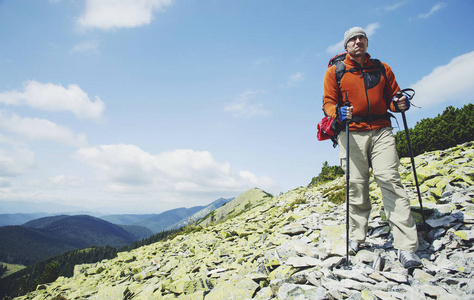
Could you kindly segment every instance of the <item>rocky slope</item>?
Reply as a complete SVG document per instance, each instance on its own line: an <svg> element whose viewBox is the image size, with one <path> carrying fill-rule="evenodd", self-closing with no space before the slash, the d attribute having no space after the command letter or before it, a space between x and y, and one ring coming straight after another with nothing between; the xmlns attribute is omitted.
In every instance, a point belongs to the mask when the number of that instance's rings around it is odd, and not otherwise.
<svg viewBox="0 0 474 300"><path fill-rule="evenodd" d="M402 268L396 259L389 231L381 205L381 193L373 182L370 196L373 203L372 217L367 242L358 254L350 258L350 265L345 267L345 204L337 205L328 200L338 197L344 189L344 177L317 187L296 189L276 197L252 200L261 204L225 221L202 228L198 227L172 239L120 254L117 258L93 264L76 266L73 278L58 278L54 283L39 286L38 290L18 299L203 299L207 300L240 299L474 299L474 269L474 202L474 142L443 151L437 151L418 156L416 160L429 232L423 232L420 225L421 246L418 252L425 266L410 272ZM414 217L421 223L421 217L413 184L409 159L403 159L400 169L404 183L412 196Z"/></svg>

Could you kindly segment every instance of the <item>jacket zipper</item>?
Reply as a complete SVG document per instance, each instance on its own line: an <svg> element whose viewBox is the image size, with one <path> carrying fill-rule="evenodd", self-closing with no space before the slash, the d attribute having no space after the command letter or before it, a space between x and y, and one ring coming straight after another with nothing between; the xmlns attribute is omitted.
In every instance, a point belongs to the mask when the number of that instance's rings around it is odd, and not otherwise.
<svg viewBox="0 0 474 300"><path fill-rule="evenodd" d="M371 130L373 129L372 125L369 121L370 109L370 103L369 99L367 86L366 83L365 77L366 71L365 73L363 69L362 70L361 78L363 79L365 92L366 93L367 107L367 116L366 114L367 119L366 123L370 126Z"/></svg>
<svg viewBox="0 0 474 300"><path fill-rule="evenodd" d="M370 103L368 93L368 91L365 78L365 73L363 68L361 64L360 64L356 61L351 58L360 68L361 70L361 74L360 78L364 79L363 80L364 87L366 95L367 105L367 121L366 123L371 127L369 128L373 129L372 125L369 121L368 123L368 118L370 111Z"/></svg>

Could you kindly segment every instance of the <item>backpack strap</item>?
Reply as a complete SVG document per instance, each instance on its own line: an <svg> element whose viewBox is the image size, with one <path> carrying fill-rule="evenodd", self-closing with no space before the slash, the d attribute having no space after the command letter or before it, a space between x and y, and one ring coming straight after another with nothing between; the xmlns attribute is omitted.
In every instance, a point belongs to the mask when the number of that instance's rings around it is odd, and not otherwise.
<svg viewBox="0 0 474 300"><path fill-rule="evenodd" d="M371 60L375 65L381 72L385 79L386 79L386 71L384 66L380 60L378 59L371 59Z"/></svg>
<svg viewBox="0 0 474 300"><path fill-rule="evenodd" d="M336 68L336 79L338 86L339 88L340 86L341 80L346 71L346 69L345 65L343 61L340 60L335 62Z"/></svg>
<svg viewBox="0 0 474 300"><path fill-rule="evenodd" d="M330 59L328 64L328 68L332 66L332 65L336 65L336 79L338 86L340 86L340 82L343 76L346 71L346 67L345 66L344 61L347 55L347 52L346 52L338 54Z"/></svg>

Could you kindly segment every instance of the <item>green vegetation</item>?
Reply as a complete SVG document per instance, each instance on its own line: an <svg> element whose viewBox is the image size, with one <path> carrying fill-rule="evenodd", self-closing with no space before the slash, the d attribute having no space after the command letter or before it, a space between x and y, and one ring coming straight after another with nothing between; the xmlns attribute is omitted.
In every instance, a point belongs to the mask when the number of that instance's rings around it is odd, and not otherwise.
<svg viewBox="0 0 474 300"><path fill-rule="evenodd" d="M308 203L308 200L305 198L299 198L284 206L283 213L285 213L293 210L297 207L302 204L304 204Z"/></svg>
<svg viewBox="0 0 474 300"><path fill-rule="evenodd" d="M310 187L315 186L323 183L331 181L335 179L344 175L344 170L339 166L329 166L328 162L326 160L323 164L320 174L316 177L313 177L311 183L307 186Z"/></svg>
<svg viewBox="0 0 474 300"><path fill-rule="evenodd" d="M4 271L4 272L1 276L0 274L0 279L8 276L25 268L26 268L26 266L17 264L12 264L6 263L2 262L4 263L0 263L0 269L1 267ZM1 275L1 270L0 273Z"/></svg>
<svg viewBox="0 0 474 300"><path fill-rule="evenodd" d="M53 261L48 264L45 267L43 271L38 280L38 284L50 283L54 281L58 278L60 270L60 267L57 261Z"/></svg>
<svg viewBox="0 0 474 300"><path fill-rule="evenodd" d="M8 269L6 265L0 264L0 277L1 277L6 273Z"/></svg>
<svg viewBox="0 0 474 300"><path fill-rule="evenodd" d="M328 200L333 203L338 205L343 203L347 200L345 200L346 196L346 189L344 188L345 189L340 189L328 195Z"/></svg>
<svg viewBox="0 0 474 300"><path fill-rule="evenodd" d="M442 150L467 142L474 140L474 104L466 104L463 108L459 109L449 106L445 109L443 113L432 119L428 118L422 120L415 125L414 129L408 129L414 157L427 151ZM410 155L404 130L401 130L395 135L397 150L400 157L409 157Z"/></svg>
<svg viewBox="0 0 474 300"><path fill-rule="evenodd" d="M35 289L38 284L52 282L59 276L69 277L73 275L74 266L77 264L98 262L104 259L109 259L115 257L117 252L115 248L109 246L101 247L96 247L92 246L88 248L80 250L71 250L61 254L36 263L6 277L0 279L0 298L7 296L17 296L22 295L30 291Z"/></svg>
<svg viewBox="0 0 474 300"><path fill-rule="evenodd" d="M345 202L346 200L346 191L345 184L343 185L335 185L329 188L323 190L323 197L328 197L328 201L338 205Z"/></svg>
<svg viewBox="0 0 474 300"><path fill-rule="evenodd" d="M146 238L128 245L119 248L117 252L127 252L140 247L148 245L167 239L180 233L187 228L191 226L187 226L187 227L165 231L158 233Z"/></svg>
<svg viewBox="0 0 474 300"><path fill-rule="evenodd" d="M29 266L10 275L0 279L0 300L7 296L19 296L35 289L38 284L46 283L54 281L58 276L71 277L73 274L74 266L78 264L93 263L116 257L118 252L125 252L169 238L183 232L197 230L191 226L184 228L161 232L142 240L117 249L110 246L91 246L85 249L75 250L71 250L47 259L40 261Z"/></svg>
<svg viewBox="0 0 474 300"><path fill-rule="evenodd" d="M8 226L0 227L0 261L13 264L30 265L50 257L57 255L66 251L77 249L83 249L91 245L100 246L105 246L120 247L139 240L152 234L148 229L137 226L119 226L100 219L88 216L55 216L51 217L42 218L28 222L22 226Z"/></svg>

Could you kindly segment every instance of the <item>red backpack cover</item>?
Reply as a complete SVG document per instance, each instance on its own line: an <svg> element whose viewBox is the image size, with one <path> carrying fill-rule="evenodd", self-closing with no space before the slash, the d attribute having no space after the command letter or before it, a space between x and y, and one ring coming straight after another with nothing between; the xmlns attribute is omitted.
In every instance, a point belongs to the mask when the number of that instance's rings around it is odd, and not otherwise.
<svg viewBox="0 0 474 300"><path fill-rule="evenodd" d="M318 132L317 133L317 137L319 141L321 141L333 138L335 134L333 126L333 122L335 122L336 121L328 116L326 116L318 123L317 128Z"/></svg>

